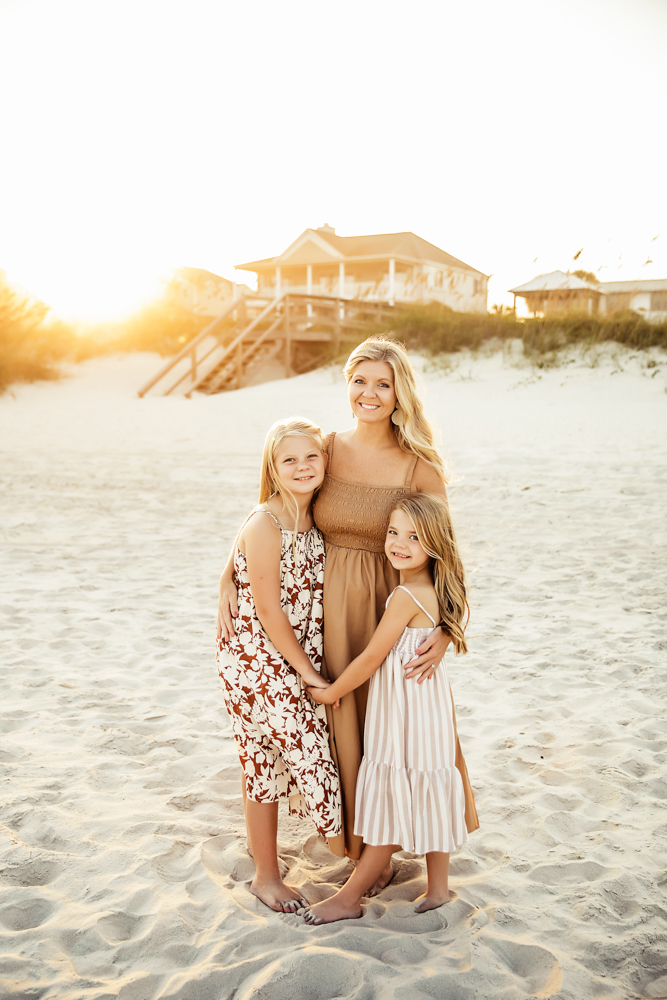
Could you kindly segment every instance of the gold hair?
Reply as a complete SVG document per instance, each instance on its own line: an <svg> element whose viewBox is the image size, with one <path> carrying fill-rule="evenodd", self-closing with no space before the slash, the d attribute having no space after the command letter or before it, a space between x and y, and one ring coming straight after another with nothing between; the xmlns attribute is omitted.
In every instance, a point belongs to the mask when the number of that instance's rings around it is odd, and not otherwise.
<svg viewBox="0 0 667 1000"><path fill-rule="evenodd" d="M293 546L295 546L298 527L298 506L292 493L282 485L276 471L275 458L279 447L283 440L288 437L305 436L313 440L320 451L324 451L324 435L322 429L307 419L297 416L293 416L276 422L270 427L265 440L261 464L259 499L259 503L263 504L276 495L280 496L286 509L294 517Z"/></svg>
<svg viewBox="0 0 667 1000"><path fill-rule="evenodd" d="M437 495L417 493L399 500L394 509L403 511L411 520L422 548L431 559L431 571L439 606L442 628L451 638L457 653L467 653L467 646L464 633L470 614L464 568L459 552L449 509L445 500Z"/></svg>
<svg viewBox="0 0 667 1000"><path fill-rule="evenodd" d="M436 448L432 427L424 415L422 403L418 395L414 370L404 346L385 335L371 337L355 348L348 358L344 368L345 377L349 385L357 365L365 361L384 362L391 366L398 407L392 416L392 427L401 450L418 456L435 467L446 483L448 481L443 461Z"/></svg>

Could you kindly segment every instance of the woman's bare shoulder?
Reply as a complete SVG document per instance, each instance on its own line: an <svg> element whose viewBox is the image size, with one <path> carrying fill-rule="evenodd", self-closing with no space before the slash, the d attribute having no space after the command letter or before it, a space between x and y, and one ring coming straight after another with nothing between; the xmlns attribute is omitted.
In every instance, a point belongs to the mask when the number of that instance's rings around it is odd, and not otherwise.
<svg viewBox="0 0 667 1000"><path fill-rule="evenodd" d="M420 457L416 463L411 482L411 491L415 492L432 493L447 498L445 481L440 471L431 463Z"/></svg>

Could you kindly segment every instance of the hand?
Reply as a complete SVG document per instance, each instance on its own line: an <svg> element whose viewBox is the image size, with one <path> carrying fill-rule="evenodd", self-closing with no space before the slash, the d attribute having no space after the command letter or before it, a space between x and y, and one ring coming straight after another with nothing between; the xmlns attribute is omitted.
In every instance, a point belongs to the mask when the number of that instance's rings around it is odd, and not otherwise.
<svg viewBox="0 0 667 1000"><path fill-rule="evenodd" d="M330 682L321 676L315 668L311 666L311 668L303 671L301 675L304 685L308 689L325 689L330 686Z"/></svg>
<svg viewBox="0 0 667 1000"><path fill-rule="evenodd" d="M433 677L437 666L443 659L447 648L451 642L451 637L444 633L441 627L437 626L422 643L416 652L419 656L404 666L407 679L418 678L417 683L420 684L424 681Z"/></svg>
<svg viewBox="0 0 667 1000"><path fill-rule="evenodd" d="M217 620L217 639L223 638L225 642L235 635L234 620L238 615L238 597L236 584L232 581L220 584Z"/></svg>
<svg viewBox="0 0 667 1000"><path fill-rule="evenodd" d="M329 681L323 681L323 686L319 685L315 686L307 685L306 689L311 699L320 704L332 704L334 708L340 707L340 699L331 697L331 686Z"/></svg>

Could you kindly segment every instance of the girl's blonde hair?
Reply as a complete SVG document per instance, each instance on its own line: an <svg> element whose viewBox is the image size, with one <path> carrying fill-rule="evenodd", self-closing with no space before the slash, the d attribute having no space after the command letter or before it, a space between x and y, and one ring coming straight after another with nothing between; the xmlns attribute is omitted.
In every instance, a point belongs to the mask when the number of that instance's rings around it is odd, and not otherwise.
<svg viewBox="0 0 667 1000"><path fill-rule="evenodd" d="M276 422L270 427L265 440L261 464L259 502L263 504L276 495L280 496L286 509L294 518L293 546L295 545L298 528L298 506L293 495L281 482L276 471L275 460L280 445L286 437L306 436L311 439L320 451L324 451L324 433L320 427L302 417L293 416Z"/></svg>
<svg viewBox="0 0 667 1000"><path fill-rule="evenodd" d="M445 500L437 495L418 493L403 498L395 505L394 510L401 510L409 517L414 527L421 546L431 559L431 570L439 607L442 628L451 637L457 653L467 653L467 646L464 634L470 614L464 568L459 552L448 505Z"/></svg>
<svg viewBox="0 0 667 1000"><path fill-rule="evenodd" d="M417 392L414 370L404 346L385 335L371 337L355 348L348 358L344 368L344 374L348 383L352 380L356 367L364 361L385 362L392 368L397 407L392 416L393 429L398 443L402 450L422 458L436 468L446 483L447 479L444 463L436 448L432 427L424 415L422 403Z"/></svg>

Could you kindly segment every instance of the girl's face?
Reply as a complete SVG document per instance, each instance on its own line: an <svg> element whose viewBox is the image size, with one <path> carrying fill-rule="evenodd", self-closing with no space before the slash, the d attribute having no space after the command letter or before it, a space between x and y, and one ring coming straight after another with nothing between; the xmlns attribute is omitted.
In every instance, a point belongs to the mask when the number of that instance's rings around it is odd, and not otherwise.
<svg viewBox="0 0 667 1000"><path fill-rule="evenodd" d="M362 361L355 369L348 385L349 402L354 415L362 422L373 423L389 419L397 403L392 367L385 362Z"/></svg>
<svg viewBox="0 0 667 1000"><path fill-rule="evenodd" d="M429 557L419 542L413 523L407 514L401 510L394 510L391 514L385 542L385 552L389 561L393 567L400 571L410 570L415 571L424 567L429 562Z"/></svg>
<svg viewBox="0 0 667 1000"><path fill-rule="evenodd" d="M283 486L296 497L310 494L322 484L325 471L325 456L317 444L310 438L304 435L285 437L279 445L275 458L274 464L278 478Z"/></svg>

